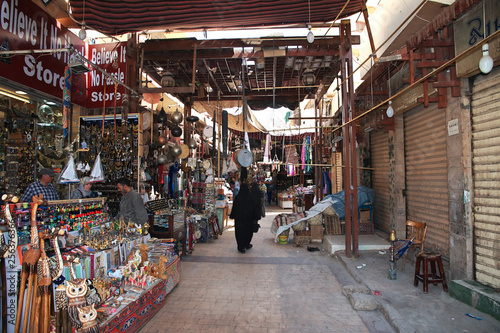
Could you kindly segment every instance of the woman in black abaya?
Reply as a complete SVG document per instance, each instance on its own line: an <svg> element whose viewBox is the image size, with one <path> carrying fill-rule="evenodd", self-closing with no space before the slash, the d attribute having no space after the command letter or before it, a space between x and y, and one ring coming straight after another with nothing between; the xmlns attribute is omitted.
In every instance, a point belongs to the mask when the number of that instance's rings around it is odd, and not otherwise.
<svg viewBox="0 0 500 333"><path fill-rule="evenodd" d="M244 181L241 185L238 195L234 198L232 210L230 216L235 222L235 235L237 243L238 252L245 253L245 250L251 247L250 241L253 234L252 228L255 212L255 206L248 186Z"/></svg>

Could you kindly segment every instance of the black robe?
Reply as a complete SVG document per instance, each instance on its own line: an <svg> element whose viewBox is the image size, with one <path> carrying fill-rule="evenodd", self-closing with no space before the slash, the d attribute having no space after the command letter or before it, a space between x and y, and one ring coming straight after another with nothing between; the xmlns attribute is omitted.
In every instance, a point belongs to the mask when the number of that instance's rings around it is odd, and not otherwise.
<svg viewBox="0 0 500 333"><path fill-rule="evenodd" d="M230 216L235 222L235 234L238 250L241 251L245 250L250 244L253 234L252 225L256 215L254 202L247 184L242 182L239 193L233 200L233 207Z"/></svg>

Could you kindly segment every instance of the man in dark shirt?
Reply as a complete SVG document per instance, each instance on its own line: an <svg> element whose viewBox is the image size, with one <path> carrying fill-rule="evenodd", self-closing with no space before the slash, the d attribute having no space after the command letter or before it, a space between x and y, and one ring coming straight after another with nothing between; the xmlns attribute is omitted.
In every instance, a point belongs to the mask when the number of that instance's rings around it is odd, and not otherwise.
<svg viewBox="0 0 500 333"><path fill-rule="evenodd" d="M123 218L125 223L133 222L140 225L144 225L148 219L148 215L142 198L131 186L130 180L123 178L117 181L118 190L123 194L122 198L120 202L120 211L117 217L117 219Z"/></svg>
<svg viewBox="0 0 500 333"><path fill-rule="evenodd" d="M39 173L39 179L28 186L25 191L21 198L21 201L26 202L32 202L33 196L43 194L43 200L51 201L54 200L60 200L56 189L52 182L55 176L53 169L47 168L42 168Z"/></svg>

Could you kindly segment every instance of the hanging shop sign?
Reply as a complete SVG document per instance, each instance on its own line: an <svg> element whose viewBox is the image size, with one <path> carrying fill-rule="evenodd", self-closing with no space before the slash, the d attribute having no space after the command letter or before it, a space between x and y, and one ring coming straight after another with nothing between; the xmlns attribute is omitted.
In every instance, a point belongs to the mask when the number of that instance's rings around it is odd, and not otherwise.
<svg viewBox="0 0 500 333"><path fill-rule="evenodd" d="M58 49L72 46L80 54L85 54L85 43L30 0L21 0L17 1L3 0L0 4L0 51ZM64 69L75 57L68 52L55 52L57 53L18 54L0 56L0 76L26 86L48 94L62 100L64 83ZM71 98L73 104L84 105L85 101L85 75L74 75L72 79Z"/></svg>
<svg viewBox="0 0 500 333"><path fill-rule="evenodd" d="M480 5L474 7L462 17L456 20L453 26L454 30L455 50L455 54L459 54L471 47L479 43L484 39L500 29L500 2L497 0L484 0L484 7ZM456 66L457 77L468 77L479 73L479 61L482 56L482 51L480 46L475 51L463 57L457 61ZM500 61L500 37L497 36L489 42L489 54L495 62Z"/></svg>
<svg viewBox="0 0 500 333"><path fill-rule="evenodd" d="M88 59L119 81L125 84L126 76L126 41L119 43L114 43L91 45L88 46ZM115 94L115 83L112 79L107 77L100 71L93 69L88 74L88 89L87 108L102 108L105 100L105 105L109 107L114 107L116 98L116 107L121 107L123 95L126 93L124 86L119 85Z"/></svg>

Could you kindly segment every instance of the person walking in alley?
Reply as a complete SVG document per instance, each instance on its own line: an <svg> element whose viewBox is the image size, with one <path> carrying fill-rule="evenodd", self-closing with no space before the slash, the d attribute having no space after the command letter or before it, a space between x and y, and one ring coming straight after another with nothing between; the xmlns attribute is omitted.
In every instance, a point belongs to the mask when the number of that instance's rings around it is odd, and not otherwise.
<svg viewBox="0 0 500 333"><path fill-rule="evenodd" d="M246 181L246 170L245 167L242 171L242 179L239 192L233 200L233 207L230 216L235 222L235 236L237 244L237 248L240 253L244 253L252 247L251 240L253 235L252 226L258 215L260 219L260 210L256 211L256 206L248 185Z"/></svg>

